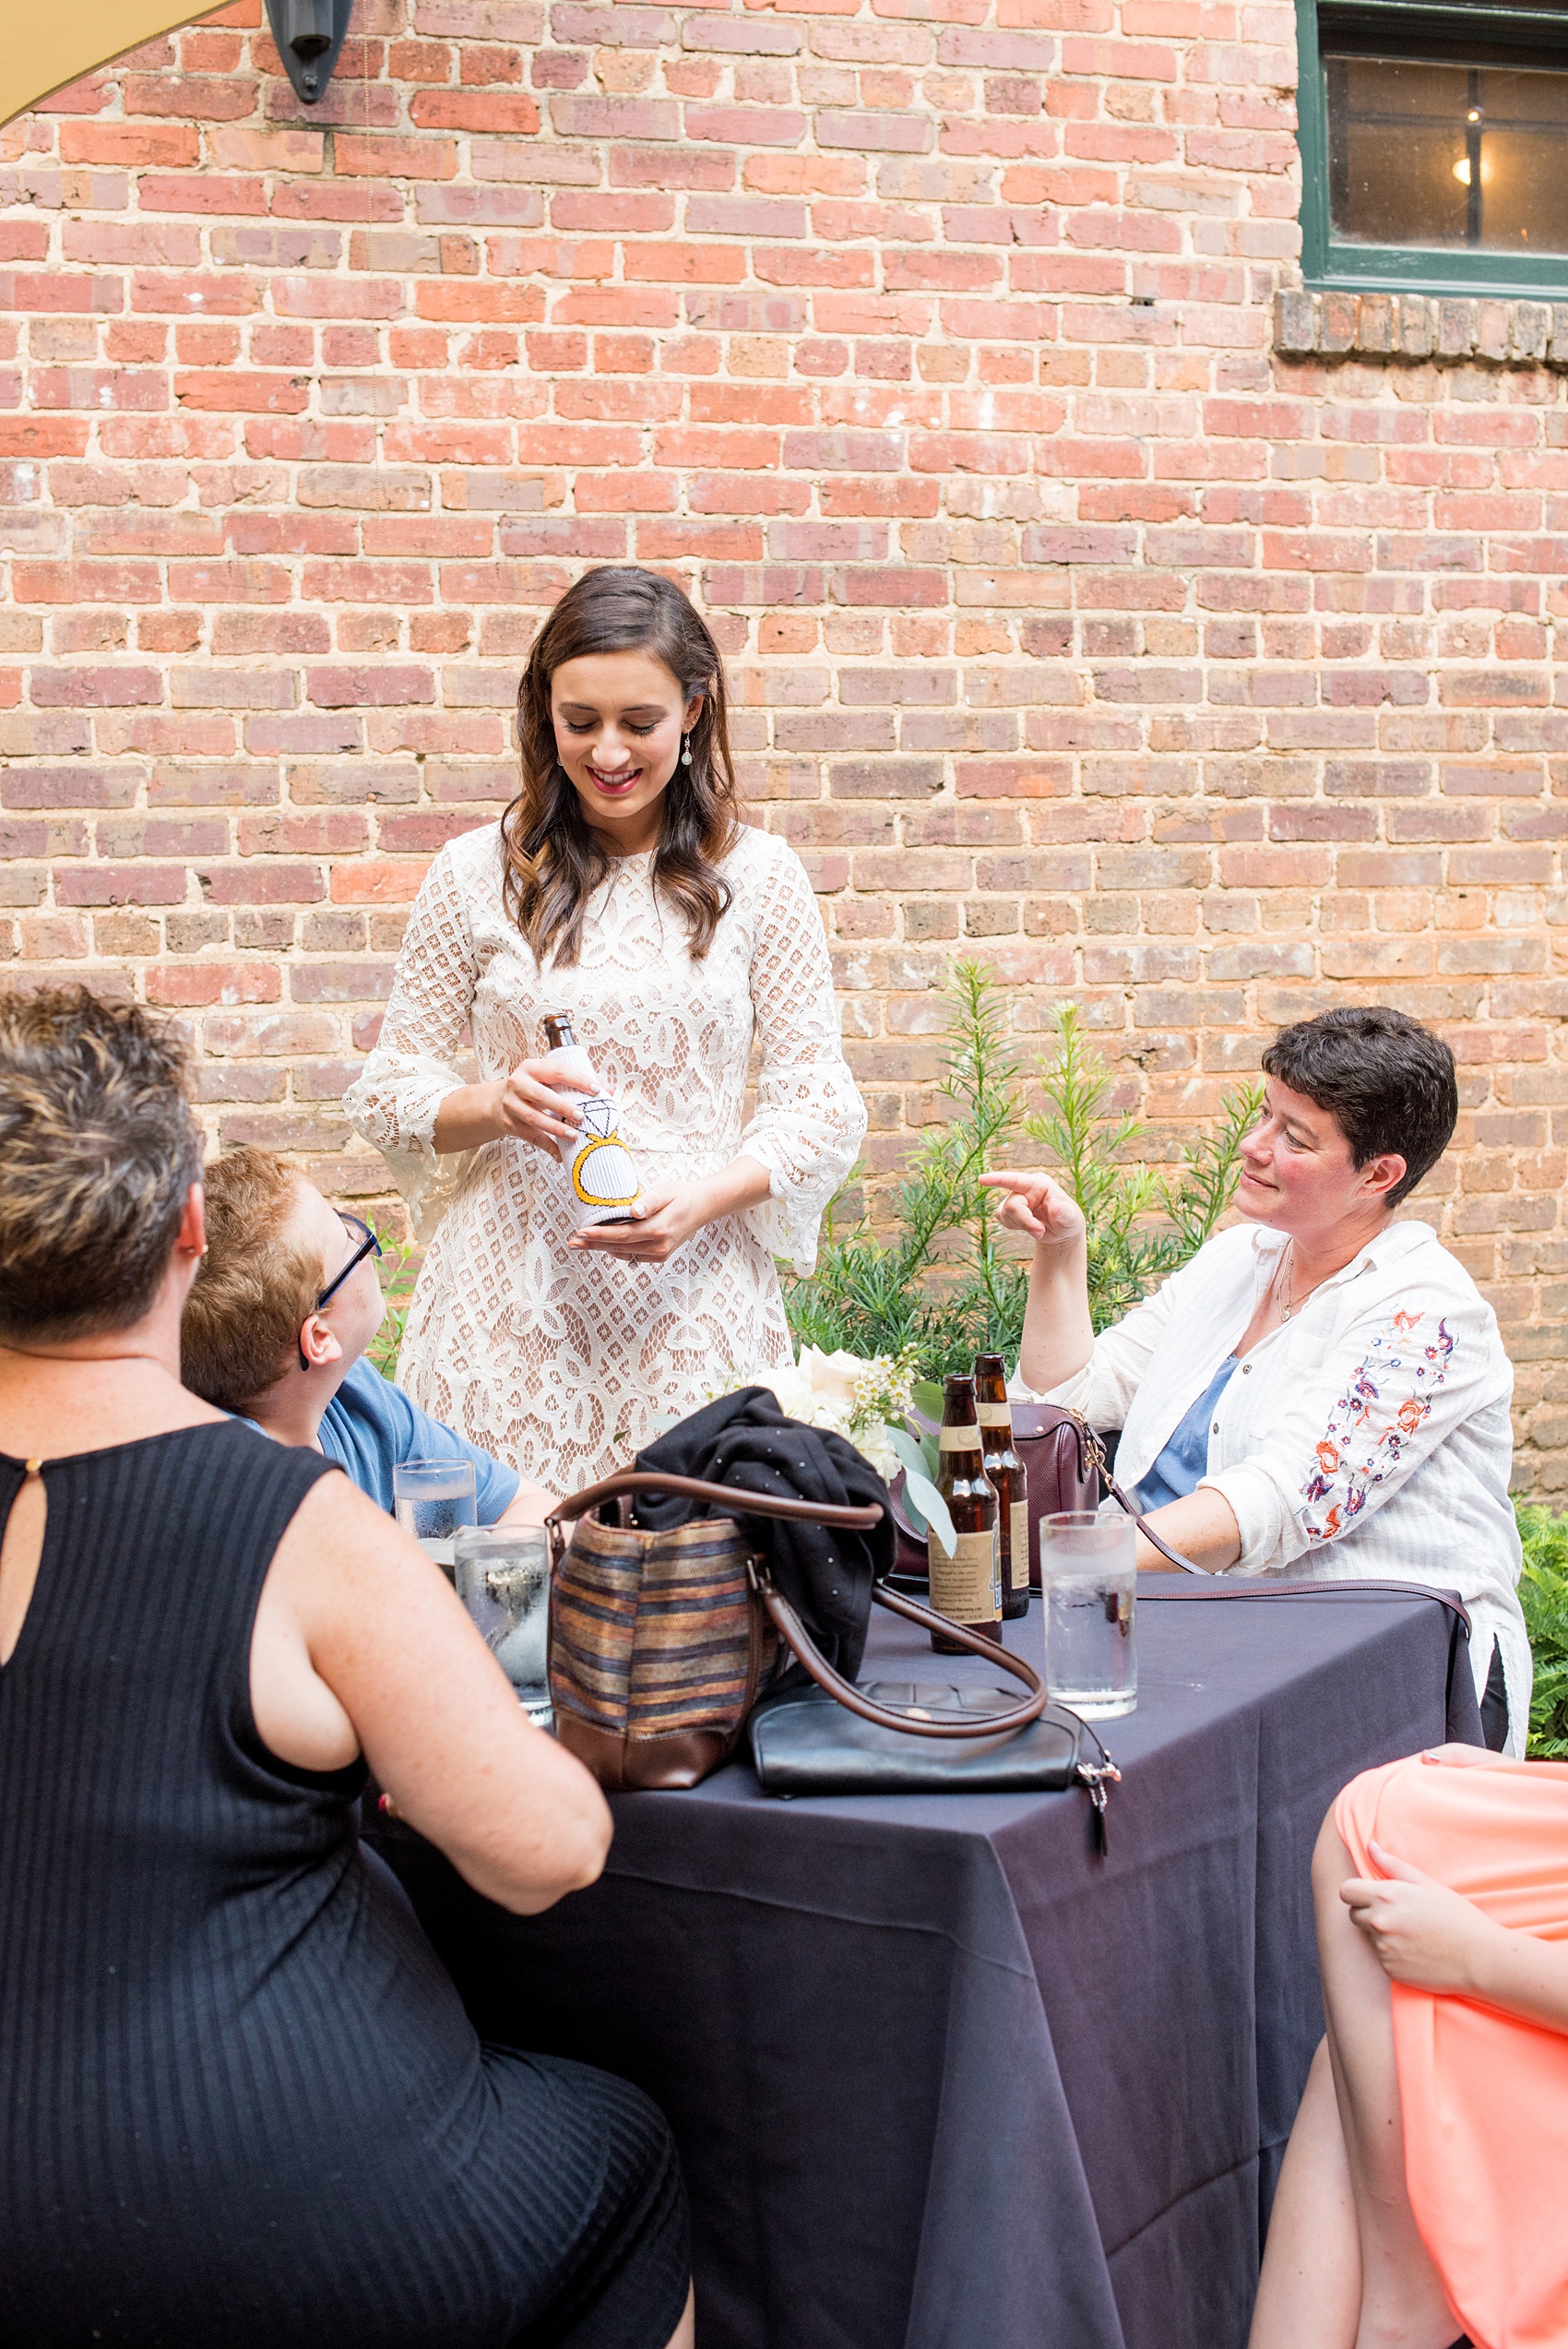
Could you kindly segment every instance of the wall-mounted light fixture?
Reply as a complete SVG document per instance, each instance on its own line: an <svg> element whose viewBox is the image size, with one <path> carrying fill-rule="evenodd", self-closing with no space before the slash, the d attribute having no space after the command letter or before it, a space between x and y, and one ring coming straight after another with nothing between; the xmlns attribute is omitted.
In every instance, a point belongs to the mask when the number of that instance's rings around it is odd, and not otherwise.
<svg viewBox="0 0 1568 2349"><path fill-rule="evenodd" d="M350 21L354 0L265 0L271 32L295 93L307 106L317 103L327 88Z"/></svg>

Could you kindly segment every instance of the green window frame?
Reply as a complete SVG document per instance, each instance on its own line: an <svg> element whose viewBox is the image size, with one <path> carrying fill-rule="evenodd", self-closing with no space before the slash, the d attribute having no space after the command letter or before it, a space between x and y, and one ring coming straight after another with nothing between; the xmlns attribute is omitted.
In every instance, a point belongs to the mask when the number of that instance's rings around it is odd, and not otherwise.
<svg viewBox="0 0 1568 2349"><path fill-rule="evenodd" d="M1305 286L1314 290L1384 291L1473 296L1482 294L1561 300L1568 284L1568 256L1422 246L1377 246L1336 237L1330 217L1327 85L1320 33L1320 9L1333 30L1353 26L1359 37L1376 32L1393 43L1420 43L1415 54L1477 65L1535 64L1568 66L1568 10L1509 7L1483 0L1296 0L1299 52L1298 137L1302 161L1302 268Z"/></svg>

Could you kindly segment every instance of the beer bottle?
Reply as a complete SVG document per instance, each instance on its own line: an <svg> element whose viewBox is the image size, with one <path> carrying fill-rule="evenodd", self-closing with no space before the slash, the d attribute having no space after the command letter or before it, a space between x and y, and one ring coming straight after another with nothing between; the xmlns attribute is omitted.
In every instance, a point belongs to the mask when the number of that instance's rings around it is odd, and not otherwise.
<svg viewBox="0 0 1568 2349"><path fill-rule="evenodd" d="M1027 1471L1014 1443L1011 1409L1006 1397L1004 1360L1000 1353L977 1353L974 1373L978 1413L986 1473L998 1496L1000 1573L1003 1619L1015 1620L1028 1613L1030 1579Z"/></svg>
<svg viewBox="0 0 1568 2349"><path fill-rule="evenodd" d="M975 1382L971 1376L952 1373L944 1377L937 1488L947 1504L956 1537L956 1552L949 1552L933 1528L928 1530L928 1568L932 1610L998 1641L1001 1638L997 1496L986 1474L977 1412ZM963 1653L958 1644L932 1632L932 1646L939 1653Z"/></svg>
<svg viewBox="0 0 1568 2349"><path fill-rule="evenodd" d="M557 1152L572 1184L573 1213L577 1228L630 1221L629 1211L641 1195L637 1169L621 1136L619 1105L605 1093L587 1051L576 1042L569 1011L547 1013L542 1020L548 1059L565 1076L592 1089L576 1103L582 1124L574 1139L557 1142Z"/></svg>

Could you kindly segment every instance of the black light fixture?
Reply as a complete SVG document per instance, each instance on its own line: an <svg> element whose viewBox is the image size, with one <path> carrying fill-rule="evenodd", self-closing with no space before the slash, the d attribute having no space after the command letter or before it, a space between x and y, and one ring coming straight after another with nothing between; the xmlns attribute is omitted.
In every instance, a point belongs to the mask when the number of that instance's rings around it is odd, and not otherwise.
<svg viewBox="0 0 1568 2349"><path fill-rule="evenodd" d="M327 89L350 21L354 0L266 0L267 14L272 35L295 93L307 106L316 104Z"/></svg>

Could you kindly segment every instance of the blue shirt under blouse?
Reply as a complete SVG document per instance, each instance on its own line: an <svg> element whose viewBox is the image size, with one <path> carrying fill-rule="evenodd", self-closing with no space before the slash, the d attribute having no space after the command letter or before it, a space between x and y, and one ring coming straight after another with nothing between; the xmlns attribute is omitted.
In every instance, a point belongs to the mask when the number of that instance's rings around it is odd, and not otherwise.
<svg viewBox="0 0 1568 2349"><path fill-rule="evenodd" d="M1239 1361L1233 1353L1222 1362L1206 1392L1194 1401L1138 1485L1138 1493L1145 1514L1192 1492L1206 1471L1209 1440L1214 1423L1212 1414Z"/></svg>
<svg viewBox="0 0 1568 2349"><path fill-rule="evenodd" d="M345 1470L353 1483L390 1515L394 1510L393 1470L411 1459L470 1460L475 1467L477 1520L481 1526L495 1522L516 1496L520 1480L517 1473L419 1408L366 1359L356 1363L325 1412L317 1433L323 1453Z"/></svg>

